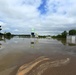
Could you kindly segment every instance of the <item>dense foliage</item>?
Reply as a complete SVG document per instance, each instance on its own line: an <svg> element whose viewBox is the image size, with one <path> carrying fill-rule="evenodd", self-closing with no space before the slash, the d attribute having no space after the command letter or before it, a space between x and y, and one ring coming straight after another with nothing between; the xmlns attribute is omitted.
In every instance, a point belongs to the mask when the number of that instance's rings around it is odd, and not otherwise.
<svg viewBox="0 0 76 75"><path fill-rule="evenodd" d="M76 35L76 30L73 30L73 29L69 31L69 35Z"/></svg>
<svg viewBox="0 0 76 75"><path fill-rule="evenodd" d="M57 35L58 36L51 36L54 38L66 38L67 34L67 32L65 31L63 32L62 33ZM71 35L76 35L76 30L72 29L71 31L70 29L68 34Z"/></svg>

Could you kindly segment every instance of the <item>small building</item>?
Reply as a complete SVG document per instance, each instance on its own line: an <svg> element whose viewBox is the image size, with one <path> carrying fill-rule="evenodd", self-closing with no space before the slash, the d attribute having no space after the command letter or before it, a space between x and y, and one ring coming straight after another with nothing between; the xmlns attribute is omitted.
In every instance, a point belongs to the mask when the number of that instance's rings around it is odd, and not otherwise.
<svg viewBox="0 0 76 75"><path fill-rule="evenodd" d="M76 44L76 35L67 35L67 43L72 44Z"/></svg>
<svg viewBox="0 0 76 75"><path fill-rule="evenodd" d="M35 38L38 38L38 33L35 33Z"/></svg>

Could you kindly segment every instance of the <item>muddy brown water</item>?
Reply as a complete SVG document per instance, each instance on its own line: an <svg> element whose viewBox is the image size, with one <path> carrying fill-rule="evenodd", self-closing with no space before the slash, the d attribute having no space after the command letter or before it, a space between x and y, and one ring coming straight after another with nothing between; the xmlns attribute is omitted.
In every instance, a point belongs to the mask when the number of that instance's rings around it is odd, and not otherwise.
<svg viewBox="0 0 76 75"><path fill-rule="evenodd" d="M32 62L40 57L44 56L45 57L50 59L50 63L54 61L58 61L55 63L57 63L62 60L66 60L68 58L70 59L69 63L68 63L65 65L63 65L55 67L50 67L46 69L43 73L40 74L43 75L76 75L76 45L68 45L70 44L66 43L66 40L60 39L62 40L51 39L53 38L49 39L40 39L22 38L15 37L9 40L6 39L6 41L0 41L1 45L0 43L0 75L16 75L19 69L22 65L27 64L31 62ZM40 65L45 64L47 65L48 60L47 62L45 61L43 61L32 67L29 72L28 70L28 74L27 72L26 75L39 75L36 72L33 74L33 71L37 71L37 69ZM60 62L58 65L61 64ZM48 64L51 65L53 64ZM25 69L27 70L27 68Z"/></svg>

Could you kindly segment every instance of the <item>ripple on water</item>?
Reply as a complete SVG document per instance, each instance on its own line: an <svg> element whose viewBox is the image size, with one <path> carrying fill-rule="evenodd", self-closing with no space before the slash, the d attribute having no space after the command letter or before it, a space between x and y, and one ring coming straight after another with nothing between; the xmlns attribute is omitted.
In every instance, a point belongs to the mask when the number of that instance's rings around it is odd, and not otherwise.
<svg viewBox="0 0 76 75"><path fill-rule="evenodd" d="M48 69L48 68L57 67L67 64L70 62L70 58L63 59L59 60L51 61L50 58L47 58L43 56L41 57L40 57L31 62L27 64L22 65L19 69L16 75L28 75L26 74L31 75L41 75L45 72L44 71Z"/></svg>

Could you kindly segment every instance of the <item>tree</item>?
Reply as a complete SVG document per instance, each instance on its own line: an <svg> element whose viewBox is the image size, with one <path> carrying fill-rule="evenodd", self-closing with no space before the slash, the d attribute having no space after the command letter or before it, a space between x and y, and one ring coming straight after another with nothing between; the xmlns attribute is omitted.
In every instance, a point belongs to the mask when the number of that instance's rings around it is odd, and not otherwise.
<svg viewBox="0 0 76 75"><path fill-rule="evenodd" d="M8 36L11 36L11 33L9 32L4 35Z"/></svg>
<svg viewBox="0 0 76 75"><path fill-rule="evenodd" d="M73 29L69 31L69 35L76 35L76 30Z"/></svg>
<svg viewBox="0 0 76 75"><path fill-rule="evenodd" d="M67 34L67 32L65 31L60 35L64 38L66 38Z"/></svg>
<svg viewBox="0 0 76 75"><path fill-rule="evenodd" d="M0 35L2 35L1 31L2 29L0 25L0 27Z"/></svg>
<svg viewBox="0 0 76 75"><path fill-rule="evenodd" d="M67 32L65 31L63 32L62 33L57 35L58 36L53 36L53 38L66 38L67 34Z"/></svg>

